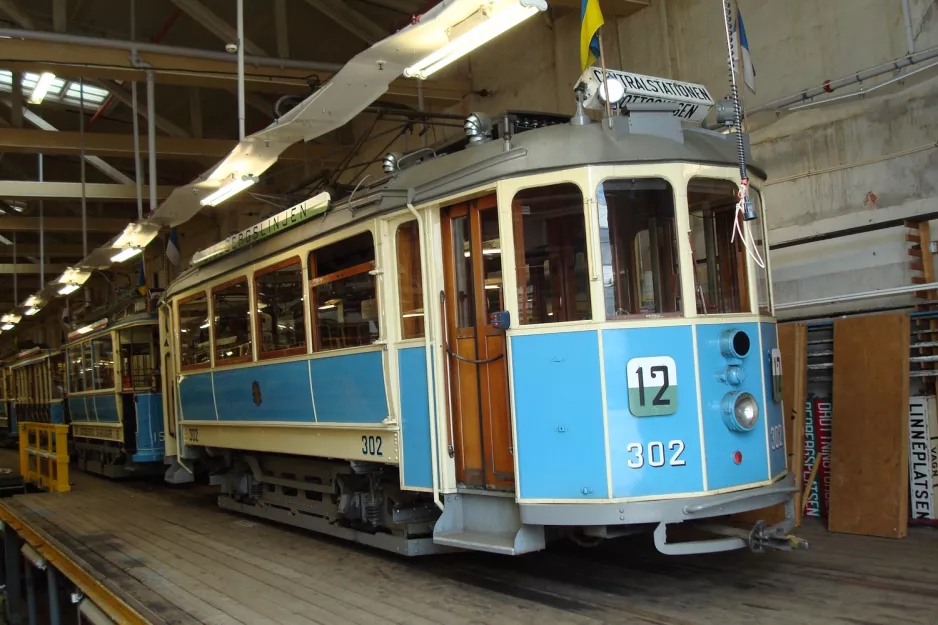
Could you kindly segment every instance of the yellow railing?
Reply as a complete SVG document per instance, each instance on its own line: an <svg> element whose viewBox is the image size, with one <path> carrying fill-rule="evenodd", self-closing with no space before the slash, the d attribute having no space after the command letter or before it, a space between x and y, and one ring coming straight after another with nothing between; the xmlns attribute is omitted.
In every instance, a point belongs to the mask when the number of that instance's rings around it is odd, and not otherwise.
<svg viewBox="0 0 938 625"><path fill-rule="evenodd" d="M24 480L51 492L66 492L70 490L69 471L69 460L67 443L68 425L31 422L19 422L20 472Z"/></svg>

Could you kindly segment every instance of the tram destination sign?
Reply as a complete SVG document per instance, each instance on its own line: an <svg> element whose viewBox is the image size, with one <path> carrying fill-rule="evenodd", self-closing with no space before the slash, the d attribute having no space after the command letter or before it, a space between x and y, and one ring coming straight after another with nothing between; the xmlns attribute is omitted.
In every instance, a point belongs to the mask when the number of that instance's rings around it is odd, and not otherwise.
<svg viewBox="0 0 938 625"><path fill-rule="evenodd" d="M632 103L670 103L677 106L674 115L687 122L701 123L714 105L713 97L703 85L638 74L616 70L606 69L606 76L609 83L609 92L616 100L613 104L626 107ZM589 67L579 79L586 86L584 108L601 110L606 106L600 97L601 89L604 94L602 69L598 67Z"/></svg>
<svg viewBox="0 0 938 625"><path fill-rule="evenodd" d="M203 250L196 252L192 260L192 264L197 265L233 252L241 248L258 242L271 236L305 222L325 212L328 207L331 198L329 192L324 192L272 216L237 233L230 235L223 240Z"/></svg>

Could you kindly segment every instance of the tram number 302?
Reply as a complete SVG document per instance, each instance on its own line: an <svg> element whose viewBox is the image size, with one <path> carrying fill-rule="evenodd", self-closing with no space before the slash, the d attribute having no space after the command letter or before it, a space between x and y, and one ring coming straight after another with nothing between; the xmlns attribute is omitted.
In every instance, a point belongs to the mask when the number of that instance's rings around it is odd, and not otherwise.
<svg viewBox="0 0 938 625"><path fill-rule="evenodd" d="M685 449L685 443L680 440L673 440L667 443L667 453L664 443L659 441L650 442L645 445L638 443L630 443L626 449L632 456L628 461L628 468L639 469L645 466L646 462L649 466L657 468L667 465L672 466L686 466L686 461L680 458Z"/></svg>
<svg viewBox="0 0 938 625"><path fill-rule="evenodd" d="M382 440L381 436L363 436L361 437L362 441L362 451L363 455L376 456L383 456L382 451Z"/></svg>

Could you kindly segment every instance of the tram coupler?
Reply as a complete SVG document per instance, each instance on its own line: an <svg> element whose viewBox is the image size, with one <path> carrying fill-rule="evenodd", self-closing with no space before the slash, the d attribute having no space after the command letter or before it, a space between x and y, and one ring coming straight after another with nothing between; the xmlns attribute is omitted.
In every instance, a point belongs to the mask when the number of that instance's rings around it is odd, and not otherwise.
<svg viewBox="0 0 938 625"><path fill-rule="evenodd" d="M756 553L762 553L769 549L788 551L797 548L809 548L808 542L791 534L794 525L789 519L773 526L767 527L764 521L758 521L749 533L748 541L750 550Z"/></svg>

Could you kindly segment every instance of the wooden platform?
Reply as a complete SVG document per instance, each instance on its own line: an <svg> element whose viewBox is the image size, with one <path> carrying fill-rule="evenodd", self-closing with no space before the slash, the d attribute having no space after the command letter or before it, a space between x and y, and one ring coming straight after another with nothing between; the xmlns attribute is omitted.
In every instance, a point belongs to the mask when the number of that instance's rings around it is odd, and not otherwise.
<svg viewBox="0 0 938 625"><path fill-rule="evenodd" d="M18 520L40 541L65 553L77 568L114 599L152 623L233 625L296 624L347 624L458 625L470 623L548 624L553 623L751 624L774 623L938 623L938 530L913 528L903 541L830 534L809 520L802 534L814 543L808 552L758 555L741 552L675 559L656 553L649 538L621 539L590 550L562 544L547 552L519 558L472 553L408 559L228 513L214 507L214 493L206 487L165 487L158 483L116 483L75 472L72 493L20 495L0 500L0 515Z"/></svg>

